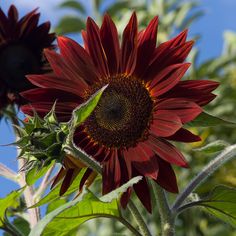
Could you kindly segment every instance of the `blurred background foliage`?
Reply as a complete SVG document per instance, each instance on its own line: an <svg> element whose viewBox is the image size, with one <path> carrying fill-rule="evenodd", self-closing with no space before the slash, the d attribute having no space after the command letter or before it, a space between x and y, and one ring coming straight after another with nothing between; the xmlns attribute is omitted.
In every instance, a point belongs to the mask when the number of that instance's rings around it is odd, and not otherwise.
<svg viewBox="0 0 236 236"><path fill-rule="evenodd" d="M131 14L135 10L138 16L139 24L140 29L144 28L153 17L159 15L158 43L164 42L181 31L187 28L191 28L191 24L199 19L204 13L199 6L199 3L193 0L186 1L182 0L137 0L133 1L129 0L92 0L91 9L89 9L78 0L65 0L58 6L58 10L68 8L73 10L74 14L66 15L61 18L55 30L58 35L79 35L81 30L85 29L86 20L89 15L99 24L101 24L104 13L108 12L115 22L117 26L120 36ZM228 31L224 33L224 47L221 56L203 62L199 62L199 55L201 53L196 46L191 53L188 60L193 64L185 79L206 79L218 81L222 85L216 90L217 98L211 104L206 107L206 111L227 120L236 121L236 37L236 33ZM207 163L217 154L217 150L212 150L201 148L206 145L217 140L222 140L223 147L236 142L236 130L229 126L227 127L217 126L209 128L191 128L194 133L198 134L202 137L202 141L194 144L178 144L188 160L190 164L190 169L176 169L180 190L184 188L191 178L197 174L203 167ZM186 236L236 236L236 232L231 226L226 225L214 218L199 209L195 208L182 213L177 220L177 235ZM83 236L94 235L98 236L113 235L131 235L128 231L124 231L124 227L119 223L110 219L102 219L90 220L81 226L77 235ZM236 165L236 161L232 161L219 170L204 184L197 190L197 194L204 196L213 188L220 183L236 187L236 176L235 171ZM158 222L158 209L154 206L154 215L149 215L137 200L133 199L149 223L150 230L156 233L160 232L152 222ZM48 204L47 213L67 201L67 197ZM101 185L101 180L98 179L92 187L94 192L98 193ZM23 224L26 231L28 227L27 221L19 217L14 224ZM170 201L174 201L175 195L169 194ZM194 38L197 42L202 35L195 35Z"/></svg>
<svg viewBox="0 0 236 236"><path fill-rule="evenodd" d="M78 0L66 0L60 4L59 8L69 8L74 10L74 15L67 15L62 18L56 28L57 34L79 34L81 30L85 29L86 19L88 15L92 16L98 24L101 24L103 14L107 11L116 23L120 36L134 9L138 15L139 25L139 29L146 27L149 21L155 16L159 15L158 43L164 42L181 31L187 28L191 28L191 24L199 19L204 13L199 6L199 2L192 0L187 1L181 0L115 0L111 1L101 0L92 0L92 9L88 9ZM224 48L220 57L214 58L200 63L198 59L200 52L196 46L191 53L188 60L193 64L185 79L206 79L218 81L222 85L216 90L217 98L211 104L206 107L206 111L227 120L236 121L236 47L236 33L228 31L224 33ZM210 128L193 128L192 131L198 134L202 137L202 142L191 144L178 145L184 153L190 164L190 169L184 170L176 168L177 176L179 181L180 191L188 183L191 178L199 172L217 153L216 151L209 151L199 148L205 145L220 139L224 141L223 146L235 143L236 139L236 130L231 127L226 127L219 126ZM177 221L177 235L186 236L235 236L236 232L232 227L224 224L200 210L195 208L187 211L180 215ZM236 165L236 161L232 161L214 174L207 183L203 184L197 191L200 196L204 196L215 186L219 184L225 184L236 187L236 176L235 171ZM113 232L120 232L125 234L119 224L110 220L97 219L84 224L79 231L79 235L93 235L104 236L104 231L108 235L113 235ZM155 208L153 216L148 215L143 208L143 214L147 215L147 219L151 218L156 219L159 217ZM154 225L149 225L154 232L158 232ZM197 41L202 35L195 35L194 38ZM174 195L170 195L170 200L174 199Z"/></svg>

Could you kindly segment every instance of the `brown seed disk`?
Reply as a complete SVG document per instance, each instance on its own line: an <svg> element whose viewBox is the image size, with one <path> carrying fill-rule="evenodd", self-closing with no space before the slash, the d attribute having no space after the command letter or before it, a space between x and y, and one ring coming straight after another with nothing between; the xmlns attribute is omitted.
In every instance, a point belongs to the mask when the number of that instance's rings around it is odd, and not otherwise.
<svg viewBox="0 0 236 236"><path fill-rule="evenodd" d="M110 148L127 148L135 145L139 141L145 139L148 132L149 122L151 120L153 107L153 102L149 92L142 81L131 76L127 77L127 76L120 75L101 82L92 87L89 91L86 92L86 96L90 95L106 84L109 84L102 96L97 106L94 111L84 124L85 130L90 138L95 142Z"/></svg>

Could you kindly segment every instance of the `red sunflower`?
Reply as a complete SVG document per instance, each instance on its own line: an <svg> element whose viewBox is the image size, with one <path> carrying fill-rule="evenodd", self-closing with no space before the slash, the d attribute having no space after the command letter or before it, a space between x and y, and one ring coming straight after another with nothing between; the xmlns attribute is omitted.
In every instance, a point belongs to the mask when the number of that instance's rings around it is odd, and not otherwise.
<svg viewBox="0 0 236 236"><path fill-rule="evenodd" d="M56 111L59 118L64 121L70 119L72 110L85 100L96 91L108 83L108 86L92 115L77 129L74 139L77 145L102 164L103 170L103 194L108 193L126 182L133 177L140 175L144 177L139 183L132 187L147 210L151 212L150 192L145 176L151 178L169 192L178 192L175 174L172 168L172 164L183 167L188 166L184 157L170 141L191 142L200 141L199 137L184 129L183 125L197 117L202 111L201 106L206 105L216 97L211 93L218 85L218 83L204 80L194 81L180 81L191 64L184 62L192 47L193 41L186 41L187 31L182 32L176 37L156 47L158 17L154 17L145 30L138 32L137 20L135 12L124 30L121 46L120 46L116 27L109 16L105 15L101 28L89 17L87 21L87 31L83 31L84 47L65 37L59 37L58 42L60 54L46 50L46 56L54 72L53 74L43 75L33 75L28 77L31 82L40 88L27 91L21 94L33 104L21 107L25 113L32 114L32 106L43 116L50 110L55 100L58 100ZM80 168L80 164L72 163L71 157L65 159L66 164L58 174L55 184L61 179L63 179L61 194L67 189ZM121 196L121 205L125 207L130 197L131 189ZM92 170L88 169L83 177L81 185L91 176Z"/></svg>
<svg viewBox="0 0 236 236"><path fill-rule="evenodd" d="M20 19L18 17L18 12L15 6L11 5L6 16L0 8L0 109L11 103L20 103L18 93L34 87L25 77L26 74L39 74L49 72L48 64L45 59L42 53L44 48L53 48L52 42L55 40L55 34L49 34L50 25L49 21L39 25L38 24L40 14L35 9Z"/></svg>

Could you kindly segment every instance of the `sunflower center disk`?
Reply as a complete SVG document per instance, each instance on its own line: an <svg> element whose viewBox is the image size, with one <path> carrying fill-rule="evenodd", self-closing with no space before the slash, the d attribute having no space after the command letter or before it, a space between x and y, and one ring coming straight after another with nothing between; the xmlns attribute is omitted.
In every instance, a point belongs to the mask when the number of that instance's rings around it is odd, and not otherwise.
<svg viewBox="0 0 236 236"><path fill-rule="evenodd" d="M93 113L87 120L85 123L85 129L89 136L93 141L110 148L127 148L135 145L140 140L146 138L148 131L149 122L152 116L153 102L149 93L143 82L134 77L116 76L100 83L94 86L88 94L92 94L93 93L104 85L109 84Z"/></svg>
<svg viewBox="0 0 236 236"><path fill-rule="evenodd" d="M40 63L38 58L37 57L30 49L23 45L10 45L2 49L2 50L0 54L0 70L1 76L9 87L9 89L13 91L14 92L19 92L29 88L33 86L29 82L25 77L25 75L30 74L38 73L40 70Z"/></svg>

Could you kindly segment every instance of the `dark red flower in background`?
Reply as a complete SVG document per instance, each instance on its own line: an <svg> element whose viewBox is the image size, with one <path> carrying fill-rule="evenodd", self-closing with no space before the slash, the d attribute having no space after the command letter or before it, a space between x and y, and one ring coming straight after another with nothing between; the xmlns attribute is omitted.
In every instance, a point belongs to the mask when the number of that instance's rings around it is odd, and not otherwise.
<svg viewBox="0 0 236 236"><path fill-rule="evenodd" d="M172 164L183 167L188 166L184 157L170 141L191 142L199 141L201 139L182 126L197 117L202 111L201 106L206 105L216 97L211 93L218 85L218 83L204 80L194 81L180 81L191 64L184 62L192 47L193 41L186 41L187 31L182 32L176 37L156 47L158 20L157 16L151 21L145 30L138 32L137 20L135 12L124 30L121 46L119 42L116 26L107 14L100 29L90 17L87 22L87 31L82 32L84 43L84 48L69 38L63 37L57 38L61 54L51 51L46 51L46 56L54 72L53 74L43 75L33 75L28 77L32 83L40 88L30 90L21 94L33 103L29 105L23 106L22 109L25 113L32 114L32 106L42 115L46 114L51 108L57 98L57 106L56 111L61 120L70 120L72 110L103 86L109 84L92 115L77 129L74 139L76 144L103 165L103 195L125 183L134 176L140 175L151 178L169 192L178 192L175 174L172 168ZM138 183L132 187L147 210L151 211L150 191L145 177ZM67 190L78 170L77 165L64 165L57 177L57 181L64 178L62 193ZM121 196L121 204L125 207L130 197L131 189ZM89 168L83 177L81 186L93 171ZM65 163L72 160L65 159Z"/></svg>
<svg viewBox="0 0 236 236"><path fill-rule="evenodd" d="M18 17L18 12L15 6L11 5L6 16L0 8L0 109L11 103L20 103L18 93L34 87L24 76L31 73L38 74L49 72L49 65L42 53L44 48L53 48L52 42L55 40L55 34L49 33L50 23L48 22L38 25L40 15L35 9L20 19Z"/></svg>

